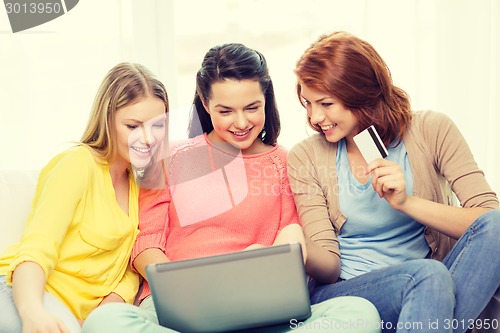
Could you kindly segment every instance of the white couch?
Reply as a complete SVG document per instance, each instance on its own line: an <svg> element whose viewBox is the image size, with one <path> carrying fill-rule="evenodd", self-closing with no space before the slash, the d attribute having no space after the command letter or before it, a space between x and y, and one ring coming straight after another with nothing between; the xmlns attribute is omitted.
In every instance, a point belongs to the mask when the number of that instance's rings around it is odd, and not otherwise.
<svg viewBox="0 0 500 333"><path fill-rule="evenodd" d="M37 181L38 175L38 171L28 171L0 170L0 254L10 244L19 240L22 233L25 221L30 211L32 199ZM500 325L500 293L497 289L497 292L484 312L481 318L489 318L488 322L496 321L497 326ZM494 329L486 330L479 330L475 332L491 332L500 333L500 327L495 330ZM61 192L61 197L65 194Z"/></svg>
<svg viewBox="0 0 500 333"><path fill-rule="evenodd" d="M33 197L38 176L38 171L28 171L0 170L0 253L4 251L9 245L19 240L23 230L26 219L30 211L32 198Z"/></svg>

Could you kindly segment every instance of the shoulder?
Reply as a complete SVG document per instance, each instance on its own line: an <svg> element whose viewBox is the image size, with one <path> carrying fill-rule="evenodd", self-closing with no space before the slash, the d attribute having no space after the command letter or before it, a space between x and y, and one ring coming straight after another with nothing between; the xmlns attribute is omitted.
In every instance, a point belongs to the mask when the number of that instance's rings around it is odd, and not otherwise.
<svg viewBox="0 0 500 333"><path fill-rule="evenodd" d="M287 155L288 153L288 149L285 147L279 144L278 144L275 146L269 152L272 154L285 160L286 160Z"/></svg>
<svg viewBox="0 0 500 333"><path fill-rule="evenodd" d="M326 140L322 134L317 133L312 135L293 146L290 152L298 153L306 151L315 150L327 150L331 149L332 144Z"/></svg>
<svg viewBox="0 0 500 333"><path fill-rule="evenodd" d="M50 169L55 168L62 169L70 169L74 171L83 169L87 169L97 165L97 160L92 153L90 148L82 145L78 145L70 148L58 154L52 158L46 166L45 169Z"/></svg>
<svg viewBox="0 0 500 333"><path fill-rule="evenodd" d="M428 111L417 111L413 112L412 117L411 128L415 130L417 129L422 132L426 132L434 130L443 126L454 124L450 117L445 114L440 112L432 111L426 110Z"/></svg>
<svg viewBox="0 0 500 333"><path fill-rule="evenodd" d="M89 148L83 145L79 145L68 149L58 154L50 160L48 164L42 169L39 178L39 183L44 183L49 182L63 188L75 188L86 183L90 176L98 167L98 161Z"/></svg>
<svg viewBox="0 0 500 333"><path fill-rule="evenodd" d="M183 177L193 177L194 174L198 174L202 170L208 170L211 166L210 161L210 157L208 154L208 145L203 135L192 138L173 142L169 145L168 160L168 174L170 185L180 182Z"/></svg>
<svg viewBox="0 0 500 333"><path fill-rule="evenodd" d="M412 121L406 135L407 137L406 142L414 141L414 142L433 146L440 142L455 138L461 138L462 136L458 128L449 116L443 113L434 111L418 111L413 113L412 117Z"/></svg>
<svg viewBox="0 0 500 333"><path fill-rule="evenodd" d="M182 152L188 151L194 148L208 145L207 144L204 135L200 135L193 138L180 140L172 142L169 146L169 155L172 156Z"/></svg>
<svg viewBox="0 0 500 333"><path fill-rule="evenodd" d="M288 159L289 163L297 163L301 161L308 160L319 160L328 156L332 152L336 155L336 151L337 143L332 143L327 141L322 134L317 133L307 138L293 146L290 150L288 154Z"/></svg>

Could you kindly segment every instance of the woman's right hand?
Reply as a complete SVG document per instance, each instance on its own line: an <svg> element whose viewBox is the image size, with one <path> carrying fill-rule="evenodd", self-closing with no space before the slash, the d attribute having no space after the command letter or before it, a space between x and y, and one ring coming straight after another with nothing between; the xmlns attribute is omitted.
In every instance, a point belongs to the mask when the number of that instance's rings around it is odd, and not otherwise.
<svg viewBox="0 0 500 333"><path fill-rule="evenodd" d="M36 262L25 261L17 266L13 273L12 288L13 286L13 297L22 322L22 333L69 333L69 331L63 323L51 313L46 310L42 302L45 283L45 277L43 269Z"/></svg>
<svg viewBox="0 0 500 333"><path fill-rule="evenodd" d="M372 184L373 188L378 194L380 198L384 198L394 209L401 210L408 198L404 176L401 166L394 162L389 160L385 160L380 158L368 165L367 170L372 176Z"/></svg>
<svg viewBox="0 0 500 333"><path fill-rule="evenodd" d="M39 309L32 309L27 313L21 315L22 323L22 333L69 333L69 331L61 320L60 320L52 314L47 311L42 305Z"/></svg>

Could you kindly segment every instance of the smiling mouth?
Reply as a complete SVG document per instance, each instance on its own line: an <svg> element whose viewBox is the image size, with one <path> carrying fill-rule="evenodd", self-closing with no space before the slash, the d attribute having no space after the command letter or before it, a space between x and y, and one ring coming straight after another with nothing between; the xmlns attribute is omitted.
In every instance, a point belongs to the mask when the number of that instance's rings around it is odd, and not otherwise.
<svg viewBox="0 0 500 333"><path fill-rule="evenodd" d="M249 130L236 132L234 131L230 131L233 135L237 136L242 137L246 135L250 132L251 129L247 129Z"/></svg>
<svg viewBox="0 0 500 333"><path fill-rule="evenodd" d="M131 150L132 149L138 152L143 154L145 153L149 153L151 151L151 147L139 147L131 146Z"/></svg>
<svg viewBox="0 0 500 333"><path fill-rule="evenodd" d="M321 130L325 132L326 131L328 131L332 129L338 125L335 124L332 124L328 125L320 126Z"/></svg>

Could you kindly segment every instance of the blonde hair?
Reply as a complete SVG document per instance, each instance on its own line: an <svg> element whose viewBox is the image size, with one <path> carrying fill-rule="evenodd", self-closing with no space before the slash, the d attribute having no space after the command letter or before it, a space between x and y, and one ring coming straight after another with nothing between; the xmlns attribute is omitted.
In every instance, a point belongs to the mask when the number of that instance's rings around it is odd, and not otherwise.
<svg viewBox="0 0 500 333"><path fill-rule="evenodd" d="M115 129L113 125L117 110L123 107L135 103L139 98L150 96L156 97L163 101L165 105L165 111L168 112L169 108L168 96L164 85L145 67L139 64L127 63L120 63L112 68L106 75L99 88L93 104L87 126L81 138L80 143L89 147L101 159L108 162L112 161L116 155Z"/></svg>

